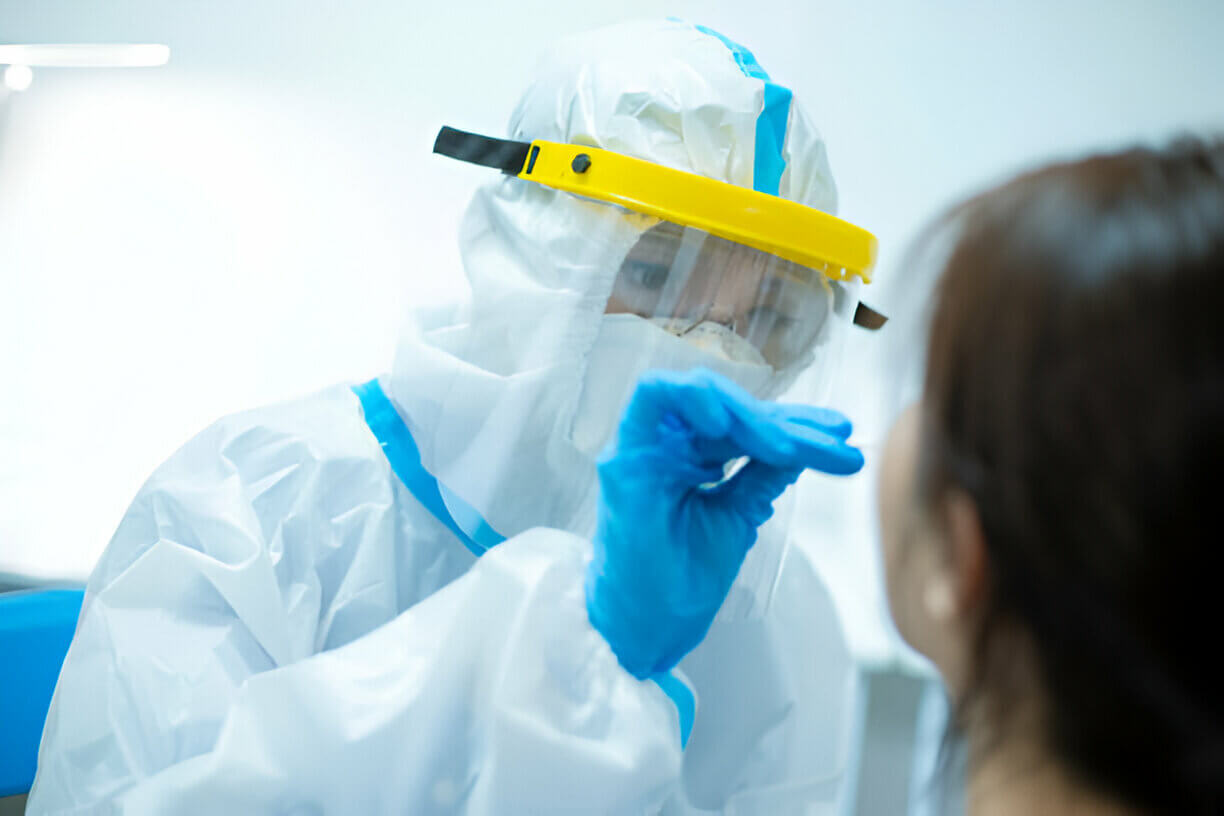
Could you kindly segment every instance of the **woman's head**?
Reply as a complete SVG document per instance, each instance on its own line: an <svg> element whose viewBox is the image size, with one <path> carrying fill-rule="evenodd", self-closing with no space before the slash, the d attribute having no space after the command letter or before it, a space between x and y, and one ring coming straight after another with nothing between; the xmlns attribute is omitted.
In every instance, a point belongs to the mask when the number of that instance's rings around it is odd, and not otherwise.
<svg viewBox="0 0 1224 816"><path fill-rule="evenodd" d="M1216 593L1224 562L1218 543L1218 467L1224 458L1224 146L1182 141L1166 150L1135 150L1052 167L1026 175L958 207L944 223L952 238L933 313L924 399L900 421L891 439L881 484L882 527L893 613L904 636L938 664L962 713L1002 742L1020 733L1037 738L1067 769L1101 789L1150 808L1188 813L1224 810L1224 698L1208 670L1222 615Z"/></svg>

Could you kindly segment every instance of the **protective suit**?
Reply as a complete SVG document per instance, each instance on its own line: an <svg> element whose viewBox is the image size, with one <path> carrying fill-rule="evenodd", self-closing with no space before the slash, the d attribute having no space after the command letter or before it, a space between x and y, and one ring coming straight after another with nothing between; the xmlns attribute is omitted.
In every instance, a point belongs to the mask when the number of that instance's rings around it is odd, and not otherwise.
<svg viewBox="0 0 1224 816"><path fill-rule="evenodd" d="M28 812L321 813L832 813L840 795L854 690L852 669L828 594L801 554L785 545L785 513L765 526L706 639L670 674L642 682L626 672L588 619L581 587L595 521L595 455L608 438L640 372L650 368L712 367L762 397L778 394L802 371L829 363L857 298L855 286L820 284L828 299L818 330L801 342L776 327L760 338L721 331L709 311L636 309L631 302L652 279L648 244L662 235L671 270L711 252L706 236L675 233L657 218L622 212L517 178L500 178L477 191L459 235L471 298L455 307L412 315L390 375L356 388L341 384L310 397L225 418L183 446L144 485L89 580L83 613L49 713ZM837 198L820 139L785 89L773 83L746 49L688 22L623 24L572 38L551 52L511 118L509 137L594 146L829 211Z"/></svg>

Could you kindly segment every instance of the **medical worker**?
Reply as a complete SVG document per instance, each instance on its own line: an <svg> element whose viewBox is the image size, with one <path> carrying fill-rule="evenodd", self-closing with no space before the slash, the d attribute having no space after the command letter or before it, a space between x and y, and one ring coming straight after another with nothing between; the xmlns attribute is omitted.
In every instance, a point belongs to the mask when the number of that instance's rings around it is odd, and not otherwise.
<svg viewBox="0 0 1224 816"><path fill-rule="evenodd" d="M553 49L513 114L507 140L444 129L437 152L495 168L468 208L459 239L471 297L457 307L413 314L390 375L360 386L339 385L310 397L225 418L183 446L143 486L95 570L45 728L29 813L789 813L838 802L853 691L851 667L828 595L800 552L786 547L784 514L767 523L774 501L806 466L846 474L862 464L841 418L812 408L778 408L762 423L757 398L779 395L801 371L827 371L853 318L875 244L868 234L830 216L837 199L822 143L789 91L771 80L749 51L707 28L671 21L620 25L569 39ZM650 605L631 607L593 582L590 610L581 579L591 558L615 572L591 542L596 525L596 463L641 374L654 367L692 384L681 434L695 421L709 440L665 462L643 461L641 477L663 496L698 477L706 490L735 497L729 516L697 513L686 521L745 558L741 568L649 570L650 538L637 568L650 572L656 603L687 609L685 626L659 628L654 646L612 651L617 629L649 627ZM635 409L648 437L660 431L648 399Z"/></svg>

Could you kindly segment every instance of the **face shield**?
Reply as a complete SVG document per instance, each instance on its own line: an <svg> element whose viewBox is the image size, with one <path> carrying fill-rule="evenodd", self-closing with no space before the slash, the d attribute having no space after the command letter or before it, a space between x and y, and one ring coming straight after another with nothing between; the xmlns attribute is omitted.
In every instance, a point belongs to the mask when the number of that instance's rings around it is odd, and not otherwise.
<svg viewBox="0 0 1224 816"><path fill-rule="evenodd" d="M670 334L731 361L767 365L779 373L798 363L817 341L838 300L833 282L869 281L877 244L871 233L828 214L782 198L602 149L543 141L529 143L495 139L443 127L433 149L438 153L489 167L611 207L593 222L622 220L627 214L653 217L622 262L606 307L606 313L639 315ZM883 320L863 306L854 316L855 323L875 329Z"/></svg>
<svg viewBox="0 0 1224 816"><path fill-rule="evenodd" d="M856 318L857 288L869 279L876 243L872 234L826 213L783 198L610 151L573 144L493 139L443 128L434 152L496 169L531 184L495 185L477 198L478 227L463 236L465 266L488 271L459 325L480 328L480 343L467 328L447 359L464 359L463 391L448 384L448 412L422 447L424 461L446 461L434 475L479 510L494 529L509 534L543 523L583 532L590 519L569 509L584 506L597 454L610 437L640 373L653 367L681 371L700 366L718 371L760 397L776 397L799 375L836 360L838 340ZM789 515L784 499L748 556L721 616L749 617L766 609L786 549ZM415 369L432 364L428 349L417 344L412 358ZM449 342L446 334L431 337L435 349ZM505 490L506 484L535 486L531 491ZM470 477L480 455L480 479ZM484 451L508 451L491 460Z"/></svg>

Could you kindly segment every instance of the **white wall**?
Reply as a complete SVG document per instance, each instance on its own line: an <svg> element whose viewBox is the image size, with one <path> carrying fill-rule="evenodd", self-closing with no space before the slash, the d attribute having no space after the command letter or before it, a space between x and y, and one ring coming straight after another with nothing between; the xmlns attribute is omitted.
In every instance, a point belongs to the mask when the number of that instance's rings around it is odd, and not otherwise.
<svg viewBox="0 0 1224 816"><path fill-rule="evenodd" d="M911 304L900 250L932 210L1002 175L1049 158L1166 134L1184 126L1224 125L1224 4L1209 2L810 2L794 0L580 3L412 3L393 0L0 0L0 42L145 41L169 43L174 57L167 68L123 71L37 71L32 88L0 103L0 571L51 577L84 577L143 478L191 434L224 413L374 374L389 366L401 301L458 291L455 224L470 188L487 174L429 156L431 141L441 123L499 133L541 45L566 31L633 16L675 14L703 22L747 44L777 79L794 87L827 138L846 217L873 229L882 240L882 271L870 299L896 314ZM882 614L870 510L871 473L845 483L807 482L801 536L831 581L857 650L882 661L895 653ZM887 346L879 341L857 349L836 404L855 413L866 438L883 428L879 371Z"/></svg>

